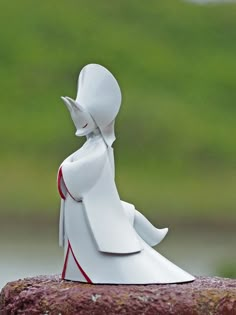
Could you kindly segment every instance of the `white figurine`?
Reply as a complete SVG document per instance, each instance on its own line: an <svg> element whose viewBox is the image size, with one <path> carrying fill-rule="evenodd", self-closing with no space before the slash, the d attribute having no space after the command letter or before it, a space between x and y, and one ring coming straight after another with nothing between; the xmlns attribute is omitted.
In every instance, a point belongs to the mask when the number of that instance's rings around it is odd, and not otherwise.
<svg viewBox="0 0 236 315"><path fill-rule="evenodd" d="M114 128L114 120L118 113L121 102L121 93L118 83L111 73L101 65L89 64L83 68L79 75L78 90L76 100L66 97L61 97L70 113L76 128L76 136L86 136L87 140L81 148L64 160L59 169L58 176L58 187L61 197L60 232L60 245L64 246L65 252L64 268L62 274L62 279L98 284L140 284L185 282L195 280L192 276L169 261L151 247L163 241L168 229L156 229L133 205L120 200L114 178L114 159L112 145L115 139Z"/></svg>

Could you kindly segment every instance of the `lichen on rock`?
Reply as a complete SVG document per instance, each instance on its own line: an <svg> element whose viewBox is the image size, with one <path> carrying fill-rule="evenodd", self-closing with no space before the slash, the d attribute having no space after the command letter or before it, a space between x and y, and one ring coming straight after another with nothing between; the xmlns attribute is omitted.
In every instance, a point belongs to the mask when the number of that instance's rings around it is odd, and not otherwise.
<svg viewBox="0 0 236 315"><path fill-rule="evenodd" d="M0 315L15 314L60 314L64 315L69 314L97 315L108 314L151 314L166 315L170 314L183 315L223 315L236 315L236 279L230 279L215 277L198 277L194 282L178 284L154 285L95 285L61 280L59 276L38 276L8 283L2 290L0 296Z"/></svg>

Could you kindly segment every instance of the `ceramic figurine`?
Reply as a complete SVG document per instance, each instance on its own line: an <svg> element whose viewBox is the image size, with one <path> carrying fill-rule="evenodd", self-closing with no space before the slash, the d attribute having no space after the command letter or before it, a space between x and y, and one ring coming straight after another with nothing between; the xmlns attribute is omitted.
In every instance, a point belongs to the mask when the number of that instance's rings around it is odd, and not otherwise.
<svg viewBox="0 0 236 315"><path fill-rule="evenodd" d="M140 284L163 283L174 283L191 281L195 278L172 263L152 248L163 240L168 230L167 228L157 229L131 204L120 200L114 178L114 159L112 145L115 139L114 123L121 104L121 91L115 78L106 68L97 64L89 64L81 70L78 81L78 92L75 100L69 97L61 97L69 111L76 129L76 136L86 136L87 140L81 148L64 160L58 171L58 188L61 198L60 227L59 237L60 245L64 247L64 265L62 273L62 279L98 284Z"/></svg>

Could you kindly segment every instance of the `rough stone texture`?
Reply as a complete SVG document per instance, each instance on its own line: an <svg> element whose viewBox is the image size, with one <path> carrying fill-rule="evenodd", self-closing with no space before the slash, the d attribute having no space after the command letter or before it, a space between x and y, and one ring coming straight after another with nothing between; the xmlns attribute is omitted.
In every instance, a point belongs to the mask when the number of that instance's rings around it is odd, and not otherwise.
<svg viewBox="0 0 236 315"><path fill-rule="evenodd" d="M85 284L67 281L63 281L57 276L38 276L40 277L28 278L8 283L3 289L0 296L0 314L58 314L87 314L91 315L116 314L145 314L166 315L170 314L185 315L192 315L225 314L236 315L236 280L216 277L212 278L208 277L200 277L192 283L165 285L97 285Z"/></svg>

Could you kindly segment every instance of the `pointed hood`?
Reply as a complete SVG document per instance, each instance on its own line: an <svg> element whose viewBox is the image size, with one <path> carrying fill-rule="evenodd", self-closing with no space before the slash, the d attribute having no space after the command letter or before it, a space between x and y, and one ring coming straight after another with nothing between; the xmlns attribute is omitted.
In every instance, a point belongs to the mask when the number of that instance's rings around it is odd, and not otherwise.
<svg viewBox="0 0 236 315"><path fill-rule="evenodd" d="M114 120L117 115L120 108L121 102L121 92L118 84L116 80L112 74L104 67L100 65L96 64L88 64L81 70L78 81L78 87L76 99L76 103L82 108L90 114L95 122L99 128L104 139L108 146L111 146L115 139L114 128Z"/></svg>

